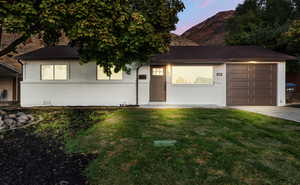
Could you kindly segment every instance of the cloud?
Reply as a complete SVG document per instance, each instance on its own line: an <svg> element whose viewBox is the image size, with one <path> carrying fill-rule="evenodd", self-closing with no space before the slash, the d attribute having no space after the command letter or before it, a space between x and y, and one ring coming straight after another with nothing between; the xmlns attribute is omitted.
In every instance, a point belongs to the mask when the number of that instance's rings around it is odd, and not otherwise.
<svg viewBox="0 0 300 185"><path fill-rule="evenodd" d="M214 2L214 0L202 0L201 5L200 3L200 8L205 8L209 6L210 4Z"/></svg>

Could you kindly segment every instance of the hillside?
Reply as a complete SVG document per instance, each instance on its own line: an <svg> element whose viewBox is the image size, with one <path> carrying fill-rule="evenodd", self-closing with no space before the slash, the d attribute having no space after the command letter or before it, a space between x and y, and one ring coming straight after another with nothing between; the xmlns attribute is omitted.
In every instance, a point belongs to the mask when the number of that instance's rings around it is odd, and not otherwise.
<svg viewBox="0 0 300 185"><path fill-rule="evenodd" d="M17 48L17 53L12 52L9 54L5 56L0 57L0 62L5 63L15 68L20 71L21 70L21 66L19 62L13 58L14 56L33 51L34 50L44 47L45 45L41 38L37 35L28 39L24 44L20 44ZM19 37L19 35L17 34L12 34L4 32L0 35L1 37L0 49L3 48L7 47L7 46ZM58 44L60 44L64 45L68 43L69 42L67 38L63 35L63 36Z"/></svg>
<svg viewBox="0 0 300 185"><path fill-rule="evenodd" d="M204 21L201 23L191 28L182 34L181 37L188 39L195 42L200 45L225 45L225 41L224 40L226 32L225 29L225 25L227 20L233 17L235 12L233 11L227 11L223 12L220 12Z"/></svg>
<svg viewBox="0 0 300 185"><path fill-rule="evenodd" d="M199 45L195 42L186 38L179 36L175 34L171 34L172 36L171 46L197 46Z"/></svg>

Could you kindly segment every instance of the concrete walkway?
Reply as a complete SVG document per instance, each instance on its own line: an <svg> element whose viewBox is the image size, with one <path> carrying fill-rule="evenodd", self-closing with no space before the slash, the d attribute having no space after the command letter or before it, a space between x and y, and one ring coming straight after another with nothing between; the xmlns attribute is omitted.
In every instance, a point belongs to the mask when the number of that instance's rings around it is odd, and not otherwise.
<svg viewBox="0 0 300 185"><path fill-rule="evenodd" d="M234 107L230 107L232 108L247 111L261 114L273 117L284 119L292 121L299 122L300 124L300 108L286 107L275 107L253 106L238 106Z"/></svg>
<svg viewBox="0 0 300 185"><path fill-rule="evenodd" d="M151 109L161 109L178 108L201 108L212 109L225 108L220 106L214 105L187 105L189 104L185 105L168 104L149 104L145 105L140 105L140 108Z"/></svg>

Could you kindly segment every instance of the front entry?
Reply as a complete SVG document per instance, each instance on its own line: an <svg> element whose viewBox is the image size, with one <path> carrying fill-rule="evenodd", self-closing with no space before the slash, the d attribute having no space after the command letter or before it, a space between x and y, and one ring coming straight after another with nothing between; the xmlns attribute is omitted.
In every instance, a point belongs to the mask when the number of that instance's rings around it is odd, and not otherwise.
<svg viewBox="0 0 300 185"><path fill-rule="evenodd" d="M166 66L151 66L150 70L151 70L150 89L150 101L153 102L165 102L166 100Z"/></svg>

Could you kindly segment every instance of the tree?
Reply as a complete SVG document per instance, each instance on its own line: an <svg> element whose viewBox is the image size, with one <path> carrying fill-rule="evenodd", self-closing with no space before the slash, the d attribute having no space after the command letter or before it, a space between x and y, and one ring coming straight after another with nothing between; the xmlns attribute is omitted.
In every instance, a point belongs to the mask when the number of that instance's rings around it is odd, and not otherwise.
<svg viewBox="0 0 300 185"><path fill-rule="evenodd" d="M300 20L295 20L291 25L288 30L287 32L283 33L281 40L281 41L285 47L286 48L286 52L294 55L298 57L298 61L300 61ZM298 63L288 63L288 70L291 72L295 72L299 71L300 67L300 64Z"/></svg>
<svg viewBox="0 0 300 185"><path fill-rule="evenodd" d="M12 33L18 33L22 36L7 47L0 51L0 56L5 55L15 50L18 45L24 42L30 37L37 34L41 34L43 40L49 45L54 45L58 40L63 31L71 41L72 46L78 47L79 54L82 62L86 62L95 61L104 68L104 70L108 75L112 74L110 68L114 67L115 72L122 70L127 70L126 65L134 63L145 63L152 55L167 51L170 41L170 31L175 29L175 24L178 22L177 13L183 10L184 6L181 0L2 0L0 3L0 22L7 32Z"/></svg>
<svg viewBox="0 0 300 185"><path fill-rule="evenodd" d="M295 52L299 46L290 43L296 43L297 37L287 37L287 35L291 35L293 30L292 25L293 21L299 19L300 13L300 0L245 0L245 2L237 7L236 11L236 15L231 19L229 21L227 25L228 34L226 36L226 43L230 45L257 45L293 55L300 56L300 52ZM296 68L288 66L288 69L296 69Z"/></svg>
<svg viewBox="0 0 300 185"><path fill-rule="evenodd" d="M226 38L227 44L232 45L259 45L273 49L277 49L278 45L278 39L282 34L283 32L287 31L289 24L291 20L295 19L297 10L294 3L300 1L290 0L246 0L243 4L239 5L236 10L236 16L229 20L227 27L227 29L229 32Z"/></svg>

